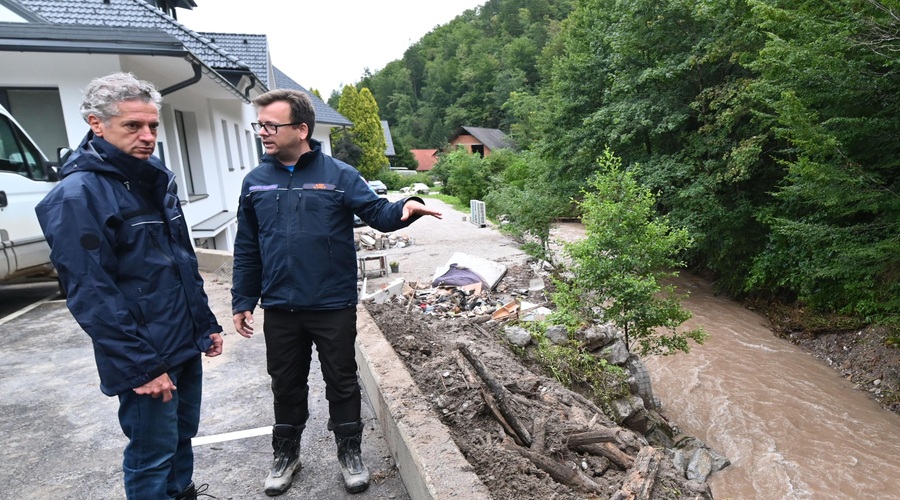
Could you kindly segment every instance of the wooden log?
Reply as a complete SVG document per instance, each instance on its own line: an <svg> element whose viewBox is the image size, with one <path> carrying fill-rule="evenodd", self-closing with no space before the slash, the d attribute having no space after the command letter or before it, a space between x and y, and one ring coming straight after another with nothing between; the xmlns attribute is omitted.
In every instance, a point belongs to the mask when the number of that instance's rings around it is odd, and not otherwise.
<svg viewBox="0 0 900 500"><path fill-rule="evenodd" d="M579 490L605 496L607 492L601 485L597 483L577 469L572 468L559 463L551 458L539 453L534 452L521 447L515 446L509 444L505 447L517 452L522 456L526 458L539 468L548 474L557 482Z"/></svg>
<svg viewBox="0 0 900 500"><path fill-rule="evenodd" d="M477 358L473 352L465 345L460 345L458 349L473 367L477 375L485 382L496 402L497 408L513 430L518 442L522 443L523 446L530 447L532 443L532 439L528 431L524 427L516 416L509 404L511 397L508 390L501 384L495 378L481 360Z"/></svg>
<svg viewBox="0 0 900 500"><path fill-rule="evenodd" d="M569 447L575 447L587 444L592 444L608 442L620 444L619 435L619 429L613 428L605 428L605 427L589 431L568 435L567 443Z"/></svg>
<svg viewBox="0 0 900 500"><path fill-rule="evenodd" d="M578 452L587 453L594 455L606 457L613 463L623 470L628 470L633 466L634 460L632 457L618 449L614 444L606 442L605 443L587 444L576 446L568 446L570 450Z"/></svg>
<svg viewBox="0 0 900 500"><path fill-rule="evenodd" d="M533 441L531 449L537 452L543 452L545 447L546 429L546 418L538 414L533 421Z"/></svg>
<svg viewBox="0 0 900 500"><path fill-rule="evenodd" d="M646 446L641 449L636 458L634 467L628 473L620 489L614 493L610 500L649 500L653 489L660 465L662 454L654 448L650 446Z"/></svg>
<svg viewBox="0 0 900 500"><path fill-rule="evenodd" d="M495 418L501 425L507 435L512 436L518 445L522 446L520 439L511 425L506 420L499 408L496 401L493 397L490 392L486 390L482 387L480 392L486 404L491 411Z"/></svg>

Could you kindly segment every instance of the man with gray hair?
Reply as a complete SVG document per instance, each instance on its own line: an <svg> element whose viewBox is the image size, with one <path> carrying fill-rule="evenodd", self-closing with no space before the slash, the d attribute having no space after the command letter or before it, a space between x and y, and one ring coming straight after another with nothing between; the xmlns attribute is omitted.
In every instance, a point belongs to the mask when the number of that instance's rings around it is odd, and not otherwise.
<svg viewBox="0 0 900 500"><path fill-rule="evenodd" d="M125 492L128 499L195 499L207 486L196 487L192 481L193 463L191 440L198 431L201 401L202 377L201 352L212 358L222 353L222 330L210 308L175 187L174 176L153 154L156 145L161 96L152 83L140 80L124 72L94 79L85 90L81 113L91 129L60 171L61 181L35 209L51 250L51 258L66 292L68 309L92 340L102 393L119 398L119 423L128 440L123 461Z"/></svg>

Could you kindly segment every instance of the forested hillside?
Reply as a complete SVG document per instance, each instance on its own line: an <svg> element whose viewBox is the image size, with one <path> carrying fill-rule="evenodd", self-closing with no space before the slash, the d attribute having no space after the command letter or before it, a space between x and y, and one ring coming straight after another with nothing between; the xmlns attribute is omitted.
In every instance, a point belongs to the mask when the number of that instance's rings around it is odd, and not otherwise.
<svg viewBox="0 0 900 500"><path fill-rule="evenodd" d="M841 314L859 323L900 324L900 33L900 8L894 0L631 0L492 0L426 35L399 59L356 84L370 89L395 136L412 148L441 147L459 125L499 128L511 134L524 151L525 166L513 160L492 168L487 190L501 190L507 185L563 200L579 198L607 145L640 182L658 195L657 209L676 227L687 229L694 241L686 257L691 267L709 272L721 290L736 296L753 296L805 306L818 312Z"/></svg>

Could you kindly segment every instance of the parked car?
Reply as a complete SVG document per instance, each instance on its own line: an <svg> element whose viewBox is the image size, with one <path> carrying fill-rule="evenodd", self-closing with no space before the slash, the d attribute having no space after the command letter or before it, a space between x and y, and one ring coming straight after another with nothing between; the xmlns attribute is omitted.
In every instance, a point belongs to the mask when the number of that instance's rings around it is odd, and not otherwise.
<svg viewBox="0 0 900 500"><path fill-rule="evenodd" d="M382 181L378 180L372 180L367 182L372 189L375 193L380 195L387 194L388 190L386 185Z"/></svg>
<svg viewBox="0 0 900 500"><path fill-rule="evenodd" d="M18 278L52 274L54 270L50 260L50 249L43 235L34 208L55 185L58 180L57 172L27 133L4 107L0 105L0 283Z"/></svg>
<svg viewBox="0 0 900 500"><path fill-rule="evenodd" d="M430 194L430 188L426 184L422 183L414 183L411 188L411 191L416 194Z"/></svg>
<svg viewBox="0 0 900 500"><path fill-rule="evenodd" d="M360 218L360 217L355 214L354 215L354 221L353 223L354 227L360 227L368 225Z"/></svg>

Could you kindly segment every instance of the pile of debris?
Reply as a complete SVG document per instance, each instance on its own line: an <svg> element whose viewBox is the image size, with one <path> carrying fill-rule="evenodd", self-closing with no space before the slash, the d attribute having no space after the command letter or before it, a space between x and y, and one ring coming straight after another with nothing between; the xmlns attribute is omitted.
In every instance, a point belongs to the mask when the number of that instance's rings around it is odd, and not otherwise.
<svg viewBox="0 0 900 500"><path fill-rule="evenodd" d="M544 305L551 303L545 295L544 280L536 269L526 289L500 283L507 270L500 264L457 252L443 268L438 269L431 283L408 283L401 277L371 294L361 293L361 300L405 308L407 312L417 311L441 319L463 319L465 324L487 335L486 329L496 331L510 344L525 352L535 347L537 342L530 332L519 324L524 321L542 321L552 312ZM705 484L710 474L728 467L731 461L694 437L681 434L659 412L661 403L653 394L649 372L640 357L628 351L624 335L614 324L608 322L589 325L570 336L565 325L551 325L544 334L553 345L577 346L585 356L592 356L622 370L622 380L628 387L627 393L618 399L608 402L608 411L615 423L639 434L642 448L648 445L661 449L679 476L692 482L698 492L697 498L708 498ZM641 456L628 456L620 452L629 447L622 445L609 457L609 450L598 452L620 466L623 470L632 468L633 463L640 460ZM517 436L511 434L518 444ZM662 456L654 455L658 461Z"/></svg>
<svg viewBox="0 0 900 500"><path fill-rule="evenodd" d="M532 279L527 288L511 288L500 280L505 276L507 269L503 265L457 252L444 267L438 269L430 283L409 282L399 278L371 293L367 293L364 282L360 297L361 301L372 301L379 304L389 302L401 305L409 311L415 310L425 314L447 318L468 318L476 323L492 320L503 321L512 319L525 320L541 320L551 311L542 305L548 301L543 295L544 281L540 278Z"/></svg>
<svg viewBox="0 0 900 500"><path fill-rule="evenodd" d="M414 244L414 239L405 234L397 235L390 233L382 233L371 229L364 231L359 231L354 233L355 245L357 251L374 251L395 248L404 248Z"/></svg>

